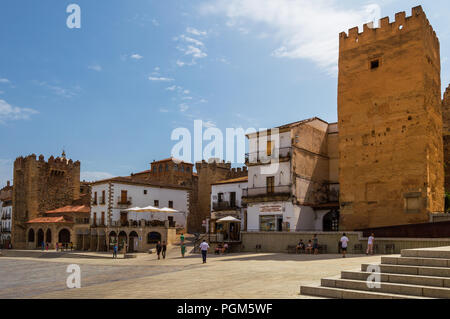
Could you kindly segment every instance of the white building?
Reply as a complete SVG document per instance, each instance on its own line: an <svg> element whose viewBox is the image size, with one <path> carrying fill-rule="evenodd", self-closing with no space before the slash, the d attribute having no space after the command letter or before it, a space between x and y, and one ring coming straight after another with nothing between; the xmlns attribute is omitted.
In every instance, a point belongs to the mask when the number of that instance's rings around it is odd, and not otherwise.
<svg viewBox="0 0 450 319"><path fill-rule="evenodd" d="M216 233L224 225L216 224L216 220L230 216L237 218L241 221L240 227L241 231L246 229L247 210L246 205L242 201L243 192L248 188L248 176L226 180L213 183L211 189L211 218L210 225L212 233Z"/></svg>
<svg viewBox="0 0 450 319"><path fill-rule="evenodd" d="M247 156L248 176L248 189L244 193L244 199L247 204L247 231L289 231L332 230L338 227L339 214L338 191L338 176L337 125L328 123L317 118L288 124L271 130L248 134L250 152Z"/></svg>
<svg viewBox="0 0 450 319"><path fill-rule="evenodd" d="M11 236L12 220L13 216L12 211L12 187L8 180L7 186L0 190L0 216L1 220L0 227L0 243L2 247L7 247L11 241Z"/></svg>
<svg viewBox="0 0 450 319"><path fill-rule="evenodd" d="M117 177L92 183L91 221L97 226L101 225L108 226L125 226L131 222L144 220L148 222L152 220L158 220L162 222L168 221L170 226L185 229L188 212L188 188L181 186L177 186L159 185L152 182L131 180L126 177ZM126 212L127 209L134 207L145 207L152 206L161 208L165 207L172 208L178 211L177 213L138 213Z"/></svg>

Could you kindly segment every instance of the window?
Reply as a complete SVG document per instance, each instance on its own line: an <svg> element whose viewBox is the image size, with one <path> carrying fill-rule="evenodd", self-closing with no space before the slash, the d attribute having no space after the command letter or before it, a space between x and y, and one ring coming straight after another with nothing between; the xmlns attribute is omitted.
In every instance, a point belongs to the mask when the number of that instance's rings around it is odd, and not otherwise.
<svg viewBox="0 0 450 319"><path fill-rule="evenodd" d="M169 165L167 164L165 164L165 170L166 172L169 171Z"/></svg>
<svg viewBox="0 0 450 319"><path fill-rule="evenodd" d="M230 192L230 207L235 207L236 205L236 192Z"/></svg>
<svg viewBox="0 0 450 319"><path fill-rule="evenodd" d="M105 190L103 190L102 193L102 199L101 204L105 204L106 197L105 192Z"/></svg>
<svg viewBox="0 0 450 319"><path fill-rule="evenodd" d="M155 207L159 207L159 200L154 200L154 205Z"/></svg>
<svg viewBox="0 0 450 319"><path fill-rule="evenodd" d="M271 194L274 193L274 187L275 181L274 183L274 178L272 175L271 177L267 177L266 179L267 193Z"/></svg>
<svg viewBox="0 0 450 319"><path fill-rule="evenodd" d="M267 147L266 152L267 156L271 156L272 154L272 142L273 141L269 140L267 142Z"/></svg>
<svg viewBox="0 0 450 319"><path fill-rule="evenodd" d="M224 194L222 193L218 193L218 201L219 203L223 202L223 200Z"/></svg>
<svg viewBox="0 0 450 319"><path fill-rule="evenodd" d="M190 172L190 167L186 167L186 172Z"/></svg>
<svg viewBox="0 0 450 319"><path fill-rule="evenodd" d="M105 212L101 212L101 225L105 225Z"/></svg>
<svg viewBox="0 0 450 319"><path fill-rule="evenodd" d="M123 203L127 203L127 190L123 190L121 191L121 195L120 202Z"/></svg>
<svg viewBox="0 0 450 319"><path fill-rule="evenodd" d="M276 220L275 215L268 215L266 216L260 216L259 225L259 230L264 232L275 231L276 231Z"/></svg>
<svg viewBox="0 0 450 319"><path fill-rule="evenodd" d="M180 169L181 172L184 172L184 166L181 166Z"/></svg>
<svg viewBox="0 0 450 319"><path fill-rule="evenodd" d="M168 207L171 208L173 208L173 201L169 201L168 203Z"/></svg>
<svg viewBox="0 0 450 319"><path fill-rule="evenodd" d="M375 60L371 61L370 66L370 67L372 70L375 69L379 68L380 64L380 60L376 59L378 60Z"/></svg>
<svg viewBox="0 0 450 319"><path fill-rule="evenodd" d="M405 194L405 207L406 213L419 213L421 209L421 193L407 193L409 194Z"/></svg>
<svg viewBox="0 0 450 319"><path fill-rule="evenodd" d="M144 195L147 195L147 190L143 190Z"/></svg>
<svg viewBox="0 0 450 319"><path fill-rule="evenodd" d="M174 171L178 171L178 165L176 164L174 164Z"/></svg>
<svg viewBox="0 0 450 319"><path fill-rule="evenodd" d="M159 165L159 172L162 172L163 170L163 166L161 165Z"/></svg>

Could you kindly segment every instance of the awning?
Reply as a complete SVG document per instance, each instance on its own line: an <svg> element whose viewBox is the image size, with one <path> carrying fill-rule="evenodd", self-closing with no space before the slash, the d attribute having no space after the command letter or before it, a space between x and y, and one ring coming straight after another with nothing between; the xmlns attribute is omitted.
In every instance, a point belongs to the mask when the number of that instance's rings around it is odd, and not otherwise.
<svg viewBox="0 0 450 319"><path fill-rule="evenodd" d="M223 223L227 222L234 223L238 223L242 222L238 219L234 217L230 216L223 218L216 221L216 223Z"/></svg>

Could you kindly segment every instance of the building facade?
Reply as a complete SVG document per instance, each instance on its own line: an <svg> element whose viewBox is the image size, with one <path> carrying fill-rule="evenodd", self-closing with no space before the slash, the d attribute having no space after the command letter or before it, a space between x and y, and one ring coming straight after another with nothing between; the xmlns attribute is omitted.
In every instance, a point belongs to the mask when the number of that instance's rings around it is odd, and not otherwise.
<svg viewBox="0 0 450 319"><path fill-rule="evenodd" d="M244 231L246 229L247 211L246 205L242 200L243 193L248 187L248 176L238 178L230 179L213 183L211 189L211 214L209 219L209 231L212 233L219 233L224 224L216 224L217 220L230 216L240 220L240 230Z"/></svg>
<svg viewBox="0 0 450 319"><path fill-rule="evenodd" d="M333 230L327 228L338 227L335 222L328 225L327 220L339 220L339 206L338 202L339 186L338 179L337 128L336 124L330 124L317 118L293 123L278 127L269 131L263 131L248 135L250 152L247 157L248 175L248 189L244 191L243 199L247 206L247 231L293 231L316 230Z"/></svg>
<svg viewBox="0 0 450 319"><path fill-rule="evenodd" d="M356 27L340 34L338 90L338 111L339 127L341 226L345 230L428 222L432 213L444 212L444 183L443 130L440 69L440 50L439 41L420 5L412 9L412 15L407 17L405 11L395 14L395 21L390 22L388 17L381 19L379 28L373 28L373 24L365 24L361 34Z"/></svg>
<svg viewBox="0 0 450 319"><path fill-rule="evenodd" d="M10 181L7 181L7 185L2 189L0 191L0 216L1 220L0 229L0 247L9 248L11 243L12 217L13 219L12 210L12 194L13 188L10 184Z"/></svg>

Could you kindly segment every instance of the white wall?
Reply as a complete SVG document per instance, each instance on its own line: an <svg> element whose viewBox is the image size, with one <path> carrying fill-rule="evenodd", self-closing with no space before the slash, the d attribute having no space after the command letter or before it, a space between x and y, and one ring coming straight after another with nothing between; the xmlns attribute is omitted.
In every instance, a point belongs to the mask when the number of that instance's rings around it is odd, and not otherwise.
<svg viewBox="0 0 450 319"><path fill-rule="evenodd" d="M243 189L245 189L249 186L247 182L243 182L241 183L234 183L226 184L212 185L211 194L211 210L213 207L213 203L218 201L218 194L223 192L224 196L223 200L225 201L229 201L230 199L230 193L235 191L236 195L236 206L241 207Z"/></svg>
<svg viewBox="0 0 450 319"><path fill-rule="evenodd" d="M136 218L139 216L129 214L127 219L144 219L167 220L167 216L173 216L178 227L185 227L188 211L188 191L180 189L161 188L152 186L123 184L116 182L112 184L113 195L112 207L112 221L119 221L121 212L128 208L137 207L154 206L154 201L158 199L160 208L169 207L169 201L173 201L173 208L181 213L172 213L168 214L164 213L142 214L142 218ZM97 219L101 218L101 213L105 211L105 221L107 222L108 203L109 191L108 183L93 185L92 190L92 198L94 198L94 193L97 192L97 201L98 205L91 207L91 219L96 212ZM118 205L122 190L127 190L127 198L131 198L131 203L130 207L122 208ZM105 190L106 201L106 205L100 205L103 190ZM143 194L145 189L148 194Z"/></svg>

